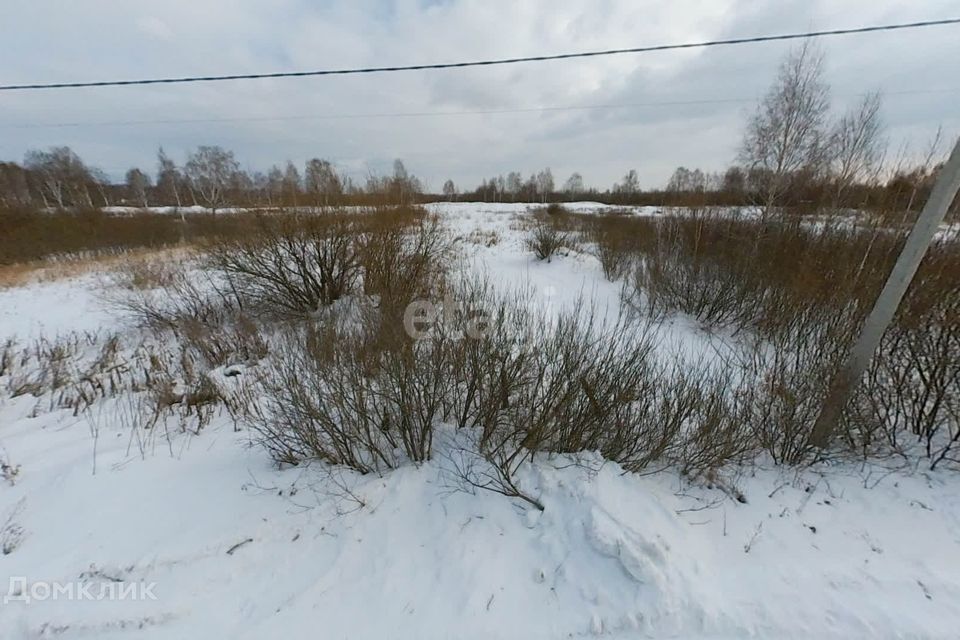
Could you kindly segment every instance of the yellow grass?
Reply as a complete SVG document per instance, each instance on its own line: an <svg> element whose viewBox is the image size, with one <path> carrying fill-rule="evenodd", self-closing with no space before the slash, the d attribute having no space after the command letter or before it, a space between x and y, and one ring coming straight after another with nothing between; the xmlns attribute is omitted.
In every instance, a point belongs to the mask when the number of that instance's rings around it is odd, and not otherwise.
<svg viewBox="0 0 960 640"><path fill-rule="evenodd" d="M111 272L120 271L155 261L168 262L179 262L195 254L195 248L185 246L156 248L133 249L120 253L33 261L26 263L0 266L0 289L16 287L36 282L48 282L68 279L95 272Z"/></svg>

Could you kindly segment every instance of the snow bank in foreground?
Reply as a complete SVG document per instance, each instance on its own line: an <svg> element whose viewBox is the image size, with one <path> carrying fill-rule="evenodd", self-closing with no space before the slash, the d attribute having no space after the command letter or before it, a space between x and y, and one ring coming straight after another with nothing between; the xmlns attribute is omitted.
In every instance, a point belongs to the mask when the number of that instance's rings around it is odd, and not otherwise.
<svg viewBox="0 0 960 640"><path fill-rule="evenodd" d="M224 419L197 437L179 437L140 460L128 456L129 427L109 420L99 426L97 453L88 431L72 428L74 419L62 412L29 419L30 401L22 398L3 409L4 447L22 469L16 485L0 487L0 521L11 515L25 533L16 550L0 559L3 589L10 576L24 576L30 583L90 584L95 594L105 585L152 583L155 599L114 601L14 600L0 608L0 638L260 638L269 637L390 638L739 637L950 637L960 619L960 560L957 537L958 494L950 476L885 478L875 488L869 474L785 477L771 470L739 481L746 505L719 491L688 487L671 473L637 478L595 458L542 460L524 472L523 485L546 505L543 513L488 491L471 491L452 472L452 447L440 445L434 462L378 477L315 468L278 471Z"/></svg>

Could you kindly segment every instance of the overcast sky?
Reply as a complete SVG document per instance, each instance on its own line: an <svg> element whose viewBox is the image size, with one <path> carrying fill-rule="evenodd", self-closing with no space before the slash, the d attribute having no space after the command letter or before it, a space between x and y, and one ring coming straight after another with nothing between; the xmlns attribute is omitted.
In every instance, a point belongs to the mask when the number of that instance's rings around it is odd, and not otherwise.
<svg viewBox="0 0 960 640"><path fill-rule="evenodd" d="M778 61L792 44L774 43L482 68L204 84L0 93L0 159L21 161L26 150L65 144L116 179L134 164L153 173L158 145L180 162L198 144L217 144L234 150L244 168L260 170L289 159L301 165L309 157L327 157L353 176L386 171L396 156L436 190L447 177L470 189L482 178L517 169L526 174L549 165L560 183L574 170L582 173L587 184L604 188L634 167L644 187L661 186L677 165L720 171L735 157L745 117L773 79ZM338 2L311 0L4 0L0 28L0 83L75 81L412 64L558 53L954 17L959 13L956 0L895 1L883 0L673 0L666 2L630 0L358 0ZM908 140L918 152L942 125L951 136L960 131L959 25L822 39L835 112L840 112L868 90L885 91L884 117L894 148ZM635 105L621 108L556 110L587 105Z"/></svg>

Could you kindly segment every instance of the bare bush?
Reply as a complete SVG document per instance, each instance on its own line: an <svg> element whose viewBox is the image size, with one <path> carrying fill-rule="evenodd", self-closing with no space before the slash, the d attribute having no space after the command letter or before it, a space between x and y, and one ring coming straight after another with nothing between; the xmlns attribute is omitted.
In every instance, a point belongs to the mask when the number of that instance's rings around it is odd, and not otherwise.
<svg viewBox="0 0 960 640"><path fill-rule="evenodd" d="M252 423L262 442L278 461L293 464L313 458L350 467L364 473L394 468L406 460L419 462L430 458L433 421L438 419L447 381L444 359L437 357L439 346L432 341L393 345L389 350L369 348L374 343L382 346L384 342L369 335L376 325L345 330L329 324L316 328L308 328L305 336L300 332L289 333L279 347L265 383L266 402Z"/></svg>
<svg viewBox="0 0 960 640"><path fill-rule="evenodd" d="M520 467L539 453L576 453L593 450L635 472L657 461L679 461L687 473L698 473L721 466L755 448L748 433L732 419L729 402L729 375L717 369L665 363L655 356L655 343L646 326L631 323L622 317L604 323L583 306L561 313L555 322L532 310L531 300L522 297L497 295L487 282L477 282L463 289L465 309L480 308L490 311L483 320L488 329L480 340L464 340L453 344L454 415L457 426L477 431L475 445L489 466L473 480L474 484L536 503L515 480Z"/></svg>
<svg viewBox="0 0 960 640"><path fill-rule="evenodd" d="M62 391L76 378L79 360L82 356L83 337L77 334L70 334L53 340L39 338L11 359L10 374L6 383L8 392L11 397L26 395L38 397ZM52 398L50 404L56 404Z"/></svg>
<svg viewBox="0 0 960 640"><path fill-rule="evenodd" d="M554 223L538 220L530 230L524 241L526 248L534 253L538 260L545 260L549 262L558 250L569 245L571 240L568 233L563 231Z"/></svg>
<svg viewBox="0 0 960 640"><path fill-rule="evenodd" d="M949 293L960 276L960 246L953 242L942 242L932 247L916 278L923 284L910 289L893 324L888 330L844 417L848 445L867 454L876 454L878 448L885 447L900 452L908 448L911 440L922 444L923 451L933 467L951 459L959 438L957 417L960 412L960 332L960 295Z"/></svg>
<svg viewBox="0 0 960 640"><path fill-rule="evenodd" d="M142 247L159 247L178 243L182 237L178 223L170 217L156 214L142 213L120 216L110 215L94 209L76 212L40 212L27 208L0 211L0 265L28 262L56 256L111 253Z"/></svg>
<svg viewBox="0 0 960 640"><path fill-rule="evenodd" d="M112 292L105 295L107 301L122 312L130 316L138 325L158 331L172 331L176 333L183 327L193 322L212 327L221 326L242 311L243 303L236 290L226 281L213 273L190 269L190 263L181 263L178 268L167 271L157 286L147 289L135 288L131 291Z"/></svg>
<svg viewBox="0 0 960 640"><path fill-rule="evenodd" d="M882 285L883 273L888 273L903 239L899 234L876 227L861 228L833 223L806 224L802 219L758 221L709 213L705 215L675 216L657 219L650 228L655 239L640 250L641 254L630 282L635 302L645 298L650 313L660 316L679 310L712 327L730 326L754 329L767 336L792 331L798 326L852 306L863 314Z"/></svg>
<svg viewBox="0 0 960 640"><path fill-rule="evenodd" d="M454 313L445 314L417 340L384 331L372 306L356 314L339 305L316 326L290 330L273 353L263 381L264 400L252 414L252 426L275 459L286 464L316 458L364 472L382 471L406 462L430 458L435 424L442 421L457 426L471 443L473 462L466 482L543 506L525 490L518 474L523 465L537 456L595 451L635 472L656 462L677 463L690 475L706 474L757 449L753 434L734 420L729 372L720 368L666 363L656 357L655 342L648 326L620 318L598 319L585 303L552 318L536 311L528 294L498 294L487 280L466 280L452 289Z"/></svg>
<svg viewBox="0 0 960 640"><path fill-rule="evenodd" d="M191 319L184 321L177 331L183 347L198 358L206 368L214 368L229 364L256 362L266 356L268 349L267 342L257 325L247 316L239 315L221 324L213 325Z"/></svg>
<svg viewBox="0 0 960 640"><path fill-rule="evenodd" d="M180 272L175 266L164 260L148 259L138 260L130 259L123 266L121 273L122 280L121 285L131 289L149 290L173 286Z"/></svg>
<svg viewBox="0 0 960 640"><path fill-rule="evenodd" d="M625 276L631 271L631 267L644 241L653 236L649 229L650 219L614 214L604 214L581 219L586 230L586 237L593 245L593 252L600 262L605 276L608 280L613 281Z"/></svg>
<svg viewBox="0 0 960 640"><path fill-rule="evenodd" d="M363 289L365 294L378 297L383 317L397 327L402 326L402 318L405 308L416 299L424 299L441 292L448 259L451 255L452 245L439 219L435 217L407 220L375 220L358 239L357 253L363 276Z"/></svg>
<svg viewBox="0 0 960 640"><path fill-rule="evenodd" d="M227 239L213 243L208 248L211 264L226 275L232 289L253 305L283 315L300 317L332 303L354 289L359 279L360 270L355 237L357 225L345 216L331 213L318 213L307 217L273 216L262 215L257 218L255 231L249 237Z"/></svg>
<svg viewBox="0 0 960 640"><path fill-rule="evenodd" d="M734 217L704 216L675 216L655 220L650 228L655 240L634 251L635 272L628 283L626 302L659 317L681 310L709 326L746 331L745 341L753 346L743 352L735 368L757 383L744 390L738 404L762 445L777 461L795 463L809 458L808 432L825 392L824 381L831 379L902 246L904 236L898 229L837 219L753 221ZM926 455L934 461L956 441L949 417L956 401L956 287L960 258L956 243L944 238L929 253L853 402L844 416L845 446L864 456L902 451L910 437L923 443Z"/></svg>
<svg viewBox="0 0 960 640"><path fill-rule="evenodd" d="M799 464L810 460L813 453L810 437L833 372L837 370L851 345L856 320L839 315L829 325L815 324L792 334L781 334L769 340L754 337L746 340L736 355L741 381L736 390L736 417L752 434L757 443L778 463Z"/></svg>
<svg viewBox="0 0 960 640"><path fill-rule="evenodd" d="M550 216L561 216L569 214L569 210L561 204L557 203L550 203L545 208L545 213Z"/></svg>

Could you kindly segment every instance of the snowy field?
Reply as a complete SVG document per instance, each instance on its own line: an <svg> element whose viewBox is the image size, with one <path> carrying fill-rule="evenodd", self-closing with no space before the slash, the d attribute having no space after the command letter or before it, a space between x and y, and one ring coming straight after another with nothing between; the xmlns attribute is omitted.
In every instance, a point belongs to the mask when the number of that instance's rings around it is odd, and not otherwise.
<svg viewBox="0 0 960 640"><path fill-rule="evenodd" d="M385 474L364 476L318 464L280 469L227 410L219 411L201 431L144 435L131 426L132 405L121 396L99 401L81 413L64 407L57 396L9 395L9 375L0 378L0 547L0 638L120 639L283 638L377 639L752 638L956 638L960 632L960 476L949 470L930 472L867 464L818 466L800 471L761 463L733 472L721 482L690 482L671 470L635 476L591 454L536 462L523 469L523 480L545 507L542 512L521 501L458 484L449 470L458 435L440 427L432 461ZM606 281L596 257L571 250L549 262L536 262L524 247L519 222L528 205L441 203L429 206L460 241L462 268L483 273L498 285L528 288L543 309L561 308L582 297L611 312L619 305L620 285ZM134 340L137 329L101 295L106 276L94 274L0 290L0 347L10 339L23 346L72 336L78 350L96 354L109 333ZM662 337L694 357L711 352L711 338L681 316L661 326ZM603 206L582 202L572 208L587 212Z"/></svg>

